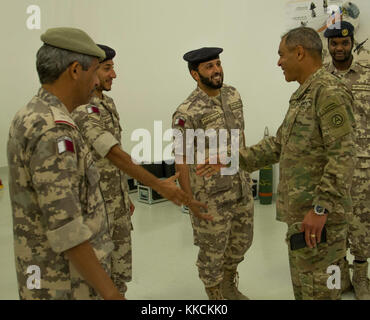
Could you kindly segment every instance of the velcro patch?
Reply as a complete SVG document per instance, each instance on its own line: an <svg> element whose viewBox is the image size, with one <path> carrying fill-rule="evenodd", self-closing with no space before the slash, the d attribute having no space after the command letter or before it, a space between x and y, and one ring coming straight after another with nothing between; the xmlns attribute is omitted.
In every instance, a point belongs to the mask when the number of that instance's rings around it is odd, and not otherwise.
<svg viewBox="0 0 370 320"><path fill-rule="evenodd" d="M205 125L218 119L219 117L220 119L220 113L216 111L216 112L210 114L206 116L201 119L202 124Z"/></svg>
<svg viewBox="0 0 370 320"><path fill-rule="evenodd" d="M330 140L335 140L351 132L352 128L345 106L341 106L331 110L325 114L322 118L322 124L323 128L327 133Z"/></svg>
<svg viewBox="0 0 370 320"><path fill-rule="evenodd" d="M60 137L57 141L58 153L61 154L67 151L74 153L75 153L75 151L73 141L70 137L64 136L62 137Z"/></svg>
<svg viewBox="0 0 370 320"><path fill-rule="evenodd" d="M95 113L100 114L100 112L99 108L95 106L90 105L86 107L87 109L88 114L90 114Z"/></svg>
<svg viewBox="0 0 370 320"><path fill-rule="evenodd" d="M235 101L237 102L230 103L229 106L231 110L233 110L238 109L243 107L241 106L243 106L241 101Z"/></svg>

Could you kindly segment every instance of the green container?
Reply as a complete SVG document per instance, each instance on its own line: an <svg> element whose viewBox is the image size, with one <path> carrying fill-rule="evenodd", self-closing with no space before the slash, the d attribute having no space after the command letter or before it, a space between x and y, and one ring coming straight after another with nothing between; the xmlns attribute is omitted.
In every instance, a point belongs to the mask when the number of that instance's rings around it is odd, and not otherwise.
<svg viewBox="0 0 370 320"><path fill-rule="evenodd" d="M272 202L272 196L273 194L272 189L273 173L273 169L272 165L269 165L259 170L259 196L260 204L271 204Z"/></svg>
<svg viewBox="0 0 370 320"><path fill-rule="evenodd" d="M259 176L259 194L260 204L271 204L272 202L273 189L272 185L273 179L273 168L272 164L260 169ZM268 127L265 127L264 136L265 139L269 136L269 132Z"/></svg>

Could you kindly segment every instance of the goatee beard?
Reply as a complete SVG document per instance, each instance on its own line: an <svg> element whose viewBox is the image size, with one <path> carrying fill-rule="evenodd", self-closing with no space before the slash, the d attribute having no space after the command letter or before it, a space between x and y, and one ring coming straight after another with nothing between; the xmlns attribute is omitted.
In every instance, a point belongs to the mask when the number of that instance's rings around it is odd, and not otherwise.
<svg viewBox="0 0 370 320"><path fill-rule="evenodd" d="M221 74L219 74L221 78L221 80L219 84L214 84L211 80L210 82L209 78L203 77L199 72L199 76L202 83L203 84L208 87L214 89L220 89L222 87L223 83L223 75Z"/></svg>

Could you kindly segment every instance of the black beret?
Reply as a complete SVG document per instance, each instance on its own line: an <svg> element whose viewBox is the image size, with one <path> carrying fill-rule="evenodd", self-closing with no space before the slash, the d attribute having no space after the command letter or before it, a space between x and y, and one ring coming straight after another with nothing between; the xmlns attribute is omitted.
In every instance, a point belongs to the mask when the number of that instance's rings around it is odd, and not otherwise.
<svg viewBox="0 0 370 320"><path fill-rule="evenodd" d="M206 47L190 51L185 54L184 53L183 59L188 62L193 64L197 64L208 61L218 58L219 54L224 50L222 48L212 47Z"/></svg>
<svg viewBox="0 0 370 320"><path fill-rule="evenodd" d="M344 21L340 21L336 23L327 28L325 32L324 33L324 37L329 38L333 38L333 37L337 38L346 37L353 37L354 27L351 23Z"/></svg>
<svg viewBox="0 0 370 320"><path fill-rule="evenodd" d="M108 60L112 60L115 56L116 54L115 50L105 45L98 44L98 48L99 47L105 52L106 56L106 58L102 61L100 62L104 62Z"/></svg>

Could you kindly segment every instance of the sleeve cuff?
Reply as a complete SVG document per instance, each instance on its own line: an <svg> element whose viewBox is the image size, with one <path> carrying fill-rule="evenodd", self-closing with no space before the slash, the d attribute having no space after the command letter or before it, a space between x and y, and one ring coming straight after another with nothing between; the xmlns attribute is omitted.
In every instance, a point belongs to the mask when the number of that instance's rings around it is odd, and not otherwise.
<svg viewBox="0 0 370 320"><path fill-rule="evenodd" d="M87 240L89 240L92 235L92 233L88 226L84 224L82 216L81 216L76 219L55 230L49 231L48 230L46 234L52 248L55 252L59 253L63 252L80 244Z"/></svg>
<svg viewBox="0 0 370 320"><path fill-rule="evenodd" d="M319 198L321 197L315 197L313 201L312 206L318 205L328 210L329 214L330 213L332 212L334 207L332 203L332 202L322 199Z"/></svg>
<svg viewBox="0 0 370 320"><path fill-rule="evenodd" d="M104 159L114 145L120 144L119 143L111 133L107 132L106 132L101 135L94 141L93 146L97 153Z"/></svg>

